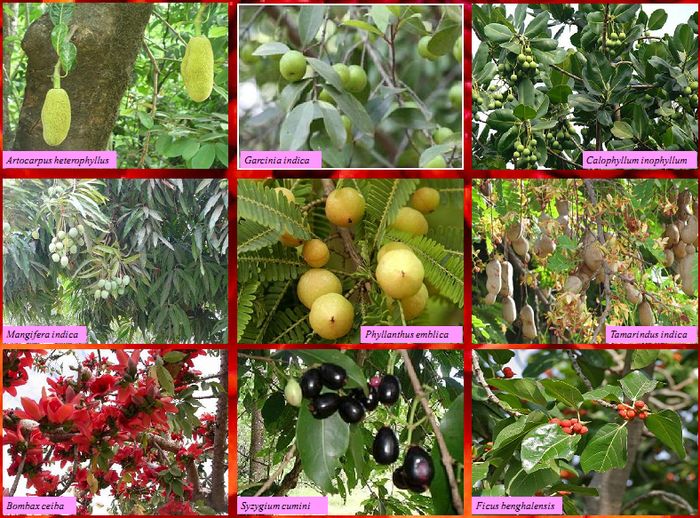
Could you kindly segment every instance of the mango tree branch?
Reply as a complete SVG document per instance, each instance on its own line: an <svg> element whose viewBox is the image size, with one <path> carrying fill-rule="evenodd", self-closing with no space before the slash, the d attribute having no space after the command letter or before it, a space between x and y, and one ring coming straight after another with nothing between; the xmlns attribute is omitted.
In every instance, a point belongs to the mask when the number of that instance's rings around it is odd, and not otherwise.
<svg viewBox="0 0 700 518"><path fill-rule="evenodd" d="M452 503L457 514L463 514L463 504L459 489L454 473L453 466L455 462L448 449L441 431L418 378L407 351L402 349L400 352L408 375L414 390L416 396L419 400L430 423L436 438L440 452L442 462L446 472L450 488Z"/></svg>

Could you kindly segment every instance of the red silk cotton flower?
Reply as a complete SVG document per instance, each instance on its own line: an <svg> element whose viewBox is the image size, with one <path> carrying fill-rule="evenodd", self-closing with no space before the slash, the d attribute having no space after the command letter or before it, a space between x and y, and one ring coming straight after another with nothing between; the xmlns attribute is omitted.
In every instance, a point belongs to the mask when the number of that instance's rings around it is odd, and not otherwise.
<svg viewBox="0 0 700 518"><path fill-rule="evenodd" d="M108 393L112 391L116 383L116 378L108 374L95 378L94 378L90 384L90 390L92 394L96 397L102 397Z"/></svg>

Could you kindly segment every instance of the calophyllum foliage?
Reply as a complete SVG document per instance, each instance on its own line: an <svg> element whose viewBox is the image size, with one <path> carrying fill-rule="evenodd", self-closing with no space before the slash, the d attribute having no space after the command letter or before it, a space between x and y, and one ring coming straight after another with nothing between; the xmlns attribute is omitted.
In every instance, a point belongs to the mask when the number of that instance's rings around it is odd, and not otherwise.
<svg viewBox="0 0 700 518"><path fill-rule="evenodd" d="M521 4L511 11L502 6L482 5L473 7L473 29L480 42L473 60L472 93L474 167L484 169L539 169L581 169L583 151L646 150L697 150L698 64L697 11L685 22L669 28L665 9L650 10L634 4L529 5Z"/></svg>

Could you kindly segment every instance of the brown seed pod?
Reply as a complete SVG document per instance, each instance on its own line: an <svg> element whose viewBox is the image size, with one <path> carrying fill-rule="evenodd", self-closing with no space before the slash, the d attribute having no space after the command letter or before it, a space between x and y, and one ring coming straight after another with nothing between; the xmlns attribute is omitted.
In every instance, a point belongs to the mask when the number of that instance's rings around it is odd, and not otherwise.
<svg viewBox="0 0 700 518"><path fill-rule="evenodd" d="M534 317L534 312L532 308L528 303L521 308L520 313L520 317L522 324L522 332L524 337L529 340L535 339L537 336L537 330Z"/></svg>
<svg viewBox="0 0 700 518"><path fill-rule="evenodd" d="M664 259L663 263L665 267L670 267L674 264L675 260L675 255L673 250L671 249L667 249L665 250L664 251Z"/></svg>
<svg viewBox="0 0 700 518"><path fill-rule="evenodd" d="M529 248L529 244L527 240L523 238L511 242L511 246L517 255L524 258L528 254Z"/></svg>
<svg viewBox="0 0 700 518"><path fill-rule="evenodd" d="M568 216L569 214L569 202L566 200L559 200L555 202L558 214L561 216L563 215Z"/></svg>
<svg viewBox="0 0 700 518"><path fill-rule="evenodd" d="M679 242L673 247L673 251L676 258L676 259L680 259L684 258L687 254L686 248L686 244L682 242Z"/></svg>
<svg viewBox="0 0 700 518"><path fill-rule="evenodd" d="M697 288L696 282L697 278L693 274L694 267L697 262L697 253L689 254L684 258L679 261L678 267L678 271L680 278L682 291L689 296L694 296Z"/></svg>
<svg viewBox="0 0 700 518"><path fill-rule="evenodd" d="M517 316L516 307L513 297L508 296L503 299L502 315L505 321L511 324L515 321Z"/></svg>
<svg viewBox="0 0 700 518"><path fill-rule="evenodd" d="M677 244L680 238L680 233L678 227L675 223L669 223L666 227L663 237L668 238L667 243L667 247L671 247L676 244Z"/></svg>
<svg viewBox="0 0 700 518"><path fill-rule="evenodd" d="M504 297L513 297L513 268L512 264L508 261L501 261L501 286L500 295Z"/></svg>
<svg viewBox="0 0 700 518"><path fill-rule="evenodd" d="M524 226L522 221L520 222L516 222L510 225L506 231L506 235L508 239L512 242L516 241L524 237Z"/></svg>
<svg viewBox="0 0 700 518"><path fill-rule="evenodd" d="M651 326L655 325L655 316L649 303L645 299L638 307L638 313L639 317L640 325L645 326Z"/></svg>
<svg viewBox="0 0 700 518"><path fill-rule="evenodd" d="M626 297L629 302L636 305L641 303L643 299L641 292L631 283L624 282L624 288Z"/></svg>
<svg viewBox="0 0 700 518"><path fill-rule="evenodd" d="M696 216L690 215L685 224L682 231L680 233L680 238L686 243L691 244L697 240L698 236L698 221Z"/></svg>
<svg viewBox="0 0 700 518"><path fill-rule="evenodd" d="M499 261L493 258L486 266L487 282L487 289L488 295L486 299L486 304L493 304L497 295L501 289L501 265Z"/></svg>
<svg viewBox="0 0 700 518"><path fill-rule="evenodd" d="M583 257L584 262L587 267L593 272L597 272L601 267L603 263L604 257L603 252L599 244L594 242L584 248Z"/></svg>
<svg viewBox="0 0 700 518"><path fill-rule="evenodd" d="M543 259L547 257L553 253L556 249L556 243L547 235L542 235L537 241L535 245L535 252L537 256Z"/></svg>
<svg viewBox="0 0 700 518"><path fill-rule="evenodd" d="M583 285L581 278L575 275L572 275L567 278L563 289L568 292L576 294L580 293L582 291Z"/></svg>

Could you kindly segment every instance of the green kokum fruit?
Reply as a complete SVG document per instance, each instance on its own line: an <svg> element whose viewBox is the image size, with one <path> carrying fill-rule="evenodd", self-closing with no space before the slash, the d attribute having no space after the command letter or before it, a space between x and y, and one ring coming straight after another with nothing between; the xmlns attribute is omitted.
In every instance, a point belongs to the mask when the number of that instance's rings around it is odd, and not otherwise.
<svg viewBox="0 0 700 518"><path fill-rule="evenodd" d="M418 54L422 57L433 61L438 59L440 57L431 53L427 48L432 36L428 35L423 37L419 40L418 47Z"/></svg>
<svg viewBox="0 0 700 518"><path fill-rule="evenodd" d="M450 139L455 133L449 128L443 127L439 127L441 128L436 129L433 134L433 138L436 144L441 144L446 141Z"/></svg>
<svg viewBox="0 0 700 518"><path fill-rule="evenodd" d="M202 35L191 38L187 45L181 65L181 73L186 90L190 98L196 102L201 102L209 98L213 88L213 65L214 61L211 43L207 37Z"/></svg>
<svg viewBox="0 0 700 518"><path fill-rule="evenodd" d="M69 131L71 123L71 109L69 97L65 90L58 88L53 88L47 92L41 113L41 117L43 132L43 140L50 146L59 146L65 139Z"/></svg>
<svg viewBox="0 0 700 518"><path fill-rule="evenodd" d="M332 67L336 72L340 78L343 88L347 89L347 85L350 77L349 68L345 65L341 63L337 63Z"/></svg>
<svg viewBox="0 0 700 518"><path fill-rule="evenodd" d="M435 169L446 168L447 166L445 159L442 155L438 155L426 163L424 164L423 168Z"/></svg>
<svg viewBox="0 0 700 518"><path fill-rule="evenodd" d="M351 65L348 69L349 76L348 81L346 88L349 91L353 93L358 93L362 91L367 84L367 77L366 73L363 68L357 65Z"/></svg>
<svg viewBox="0 0 700 518"><path fill-rule="evenodd" d="M280 74L282 75L284 79L290 82L295 82L301 80L304 76L306 72L307 62L305 57L301 52L294 50L290 50L284 54L280 60L279 65Z"/></svg>

